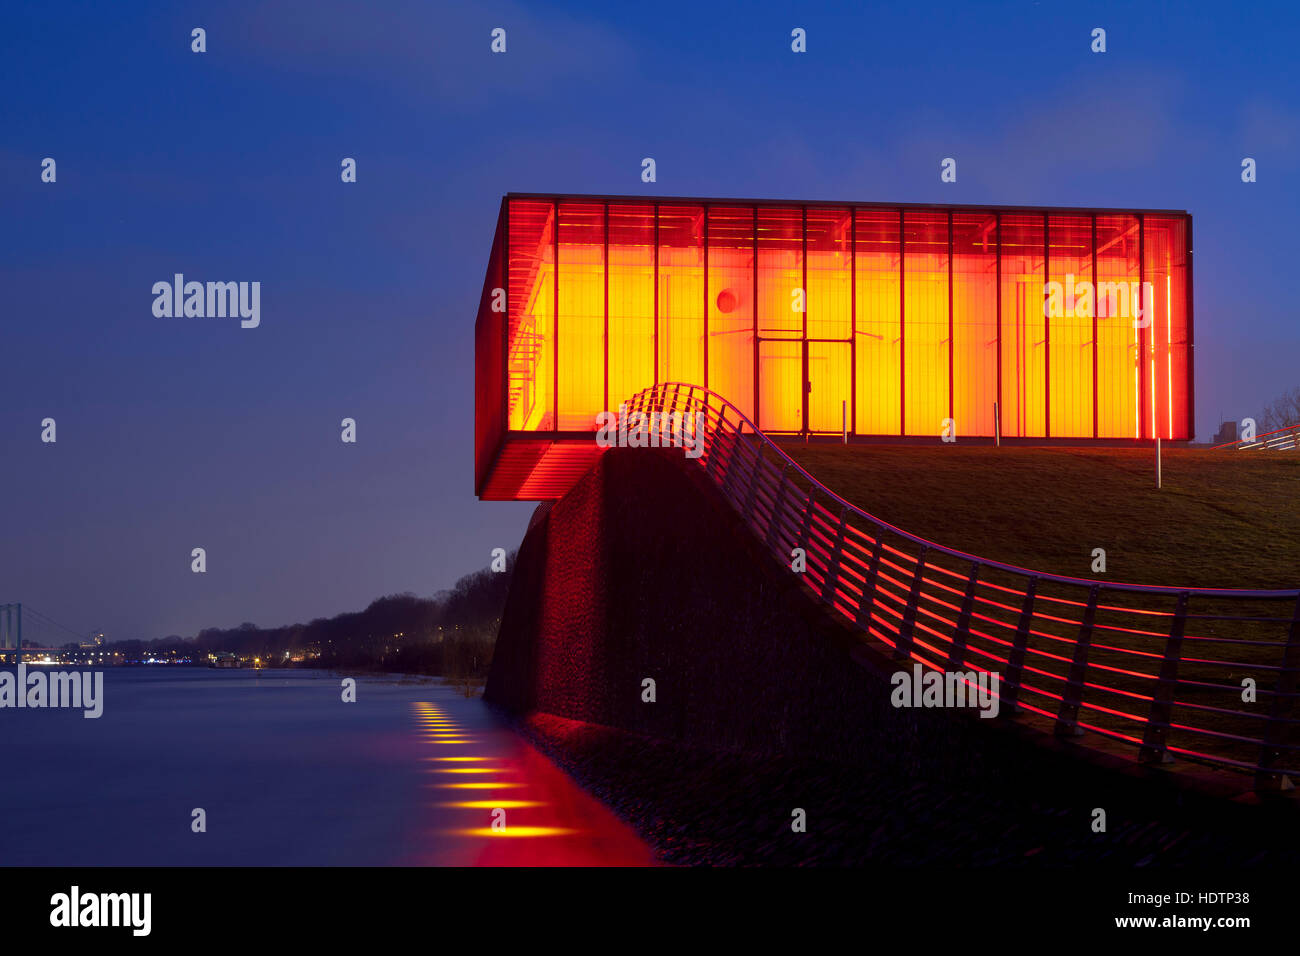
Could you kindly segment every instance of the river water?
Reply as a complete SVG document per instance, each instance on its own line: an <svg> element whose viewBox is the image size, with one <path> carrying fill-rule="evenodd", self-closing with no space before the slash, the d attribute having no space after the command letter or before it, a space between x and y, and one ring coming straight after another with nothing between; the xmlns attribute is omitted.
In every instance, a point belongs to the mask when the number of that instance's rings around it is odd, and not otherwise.
<svg viewBox="0 0 1300 956"><path fill-rule="evenodd" d="M0 865L636 865L653 863L653 854L633 832L508 727L480 701L425 678L359 678L356 703L343 703L339 676L312 670L222 670L168 666L105 669L103 715L86 720L80 710L0 708ZM204 810L207 832L193 832L194 809Z"/></svg>

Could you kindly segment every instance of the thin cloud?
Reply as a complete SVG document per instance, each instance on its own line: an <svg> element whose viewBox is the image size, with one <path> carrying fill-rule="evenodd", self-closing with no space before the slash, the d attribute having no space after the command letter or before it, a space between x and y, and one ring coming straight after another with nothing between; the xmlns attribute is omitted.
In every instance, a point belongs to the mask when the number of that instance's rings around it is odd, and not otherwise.
<svg viewBox="0 0 1300 956"><path fill-rule="evenodd" d="M457 5L401 2L380 7L352 0L326 0L306 8L280 0L249 10L239 31L251 58L295 70L385 83L401 80L403 96L424 94L457 109L473 109L504 94L532 99L553 93L556 86L628 73L635 61L635 51L621 36L603 24L552 11L527 11L514 3L500 3L487 10ZM491 31L498 27L506 29L506 53L490 52Z"/></svg>

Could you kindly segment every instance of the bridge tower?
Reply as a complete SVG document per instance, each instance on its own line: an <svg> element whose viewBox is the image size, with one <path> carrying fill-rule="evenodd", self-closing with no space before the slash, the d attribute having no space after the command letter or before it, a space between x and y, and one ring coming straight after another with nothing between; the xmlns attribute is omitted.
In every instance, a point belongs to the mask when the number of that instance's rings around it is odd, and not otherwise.
<svg viewBox="0 0 1300 956"><path fill-rule="evenodd" d="M0 604L0 659L7 660L6 649L12 648L12 662L16 664L21 660L22 642L22 607L21 603Z"/></svg>

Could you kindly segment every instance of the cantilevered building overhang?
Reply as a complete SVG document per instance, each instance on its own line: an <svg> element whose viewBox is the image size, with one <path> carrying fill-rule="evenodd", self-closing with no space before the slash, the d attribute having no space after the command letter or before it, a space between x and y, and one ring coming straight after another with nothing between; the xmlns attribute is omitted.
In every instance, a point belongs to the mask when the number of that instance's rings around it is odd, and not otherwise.
<svg viewBox="0 0 1300 956"><path fill-rule="evenodd" d="M1189 441L1193 434L1191 217L1183 211L906 205L513 194L503 198L476 326L476 492L481 498L541 500L560 497L602 452L594 440L596 416L660 381L700 385L720 393L768 434L848 434L859 439L938 439L946 428L961 438L1031 442Z"/></svg>

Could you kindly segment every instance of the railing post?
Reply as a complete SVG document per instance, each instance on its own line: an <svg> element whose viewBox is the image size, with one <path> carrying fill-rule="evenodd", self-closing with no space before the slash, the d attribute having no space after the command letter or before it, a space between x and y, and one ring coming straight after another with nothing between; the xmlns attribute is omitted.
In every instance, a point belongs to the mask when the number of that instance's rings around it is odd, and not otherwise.
<svg viewBox="0 0 1300 956"><path fill-rule="evenodd" d="M1167 739L1174 691L1177 681L1177 673L1180 662L1187 610L1190 592L1179 593L1164 656L1156 683L1142 746L1139 752L1139 761L1143 763L1162 763L1171 761L1167 749Z"/></svg>
<svg viewBox="0 0 1300 956"><path fill-rule="evenodd" d="M674 384L672 390L671 397L666 386L662 387L661 394L661 411L670 410L680 414L680 400L679 396L680 388L680 384ZM681 420L678 419L679 425Z"/></svg>
<svg viewBox="0 0 1300 956"><path fill-rule="evenodd" d="M1274 768L1281 754L1281 745L1285 742L1294 695L1297 689L1297 675L1300 670L1300 599L1298 599L1294 611L1284 652L1283 663L1280 669L1270 716L1266 725L1255 781L1255 790L1287 790L1293 787L1285 772Z"/></svg>
<svg viewBox="0 0 1300 956"><path fill-rule="evenodd" d="M737 496L737 508L743 507L743 500L741 496L742 487L741 482L752 476L752 471L746 470L756 467L756 460L750 457L750 452L755 451L743 438L742 434L738 430L739 422L731 431L732 443L728 451L727 466L729 476L734 472L735 476L733 487ZM744 484L743 488L747 494L748 485Z"/></svg>
<svg viewBox="0 0 1300 956"><path fill-rule="evenodd" d="M806 568L808 557L809 545L811 538L811 528L814 503L814 487L810 486L806 494L804 512L800 535L797 546L803 550Z"/></svg>
<svg viewBox="0 0 1300 956"><path fill-rule="evenodd" d="M737 456L741 439L739 433L729 428L730 424L726 419L726 407L724 406L719 430L728 434L729 444L726 453L724 484L724 491L727 497L739 506L740 504L736 490L737 472Z"/></svg>
<svg viewBox="0 0 1300 956"><path fill-rule="evenodd" d="M718 474L718 468L722 465L717 460L719 456L719 448L723 433L723 425L725 425L725 406L718 425L714 430L715 440L706 463L706 471L715 481L720 483L726 476L722 479ZM683 422L682 427L685 427Z"/></svg>
<svg viewBox="0 0 1300 956"><path fill-rule="evenodd" d="M1027 644L1032 622L1038 580L1038 576L1031 576L1027 583L1016 633L1008 659L1001 694L1003 705L1000 713L1007 717L1012 716L1017 710Z"/></svg>
<svg viewBox="0 0 1300 956"><path fill-rule="evenodd" d="M872 554L856 615L856 624L865 631L869 631L871 612L874 606L876 587L883 544L881 530L877 528L875 541L872 550Z"/></svg>
<svg viewBox="0 0 1300 956"><path fill-rule="evenodd" d="M847 513L847 507L841 507L835 540L828 568L824 576L821 595L822 602L834 605L835 591L838 581L844 539L846 531Z"/></svg>
<svg viewBox="0 0 1300 956"><path fill-rule="evenodd" d="M970 623L980 565L978 561L972 561L963 600L956 624L949 656L949 670L959 670L965 665L964 655L970 632Z"/></svg>
<svg viewBox="0 0 1300 956"><path fill-rule="evenodd" d="M768 523L765 534L766 545L770 548L775 548L777 544L776 537L776 532L780 524L781 515L785 504L787 494L789 463L787 462L783 467L775 501Z"/></svg>
<svg viewBox="0 0 1300 956"><path fill-rule="evenodd" d="M1086 677L1087 661L1100 591L1100 585L1093 585L1089 591L1089 599L1075 644L1073 660L1068 672L1054 730L1057 736L1075 736L1082 733L1078 726L1078 713L1084 682Z"/></svg>
<svg viewBox="0 0 1300 956"><path fill-rule="evenodd" d="M900 627L895 653L901 656L910 657L913 641L913 634L921 585L923 579L928 546L922 545L916 559L916 570L909 591L907 603Z"/></svg>
<svg viewBox="0 0 1300 956"><path fill-rule="evenodd" d="M755 456L752 466L749 483L747 489L743 513L747 525L752 520L758 482L763 462L761 445L756 444L754 448Z"/></svg>

